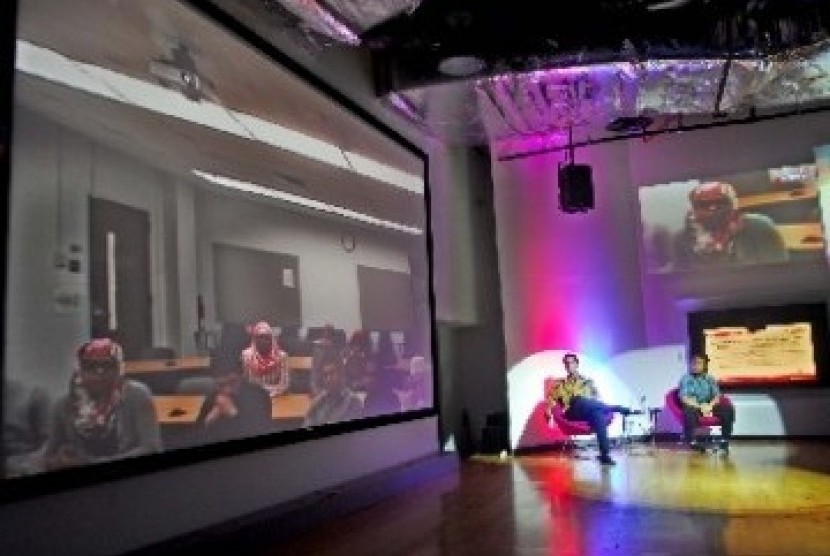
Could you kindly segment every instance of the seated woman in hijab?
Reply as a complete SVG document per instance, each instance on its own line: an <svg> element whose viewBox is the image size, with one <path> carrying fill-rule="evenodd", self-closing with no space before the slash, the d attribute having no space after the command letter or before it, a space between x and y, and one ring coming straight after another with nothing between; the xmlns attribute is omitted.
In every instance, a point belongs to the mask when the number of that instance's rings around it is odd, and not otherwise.
<svg viewBox="0 0 830 556"><path fill-rule="evenodd" d="M242 351L242 360L244 373L249 381L266 389L272 397L285 393L290 385L290 375L287 363L287 354L281 350L268 322L259 321L250 328L251 345Z"/></svg>
<svg viewBox="0 0 830 556"><path fill-rule="evenodd" d="M786 262L789 258L789 252L775 223L769 216L740 210L735 188L730 184L722 182L706 182L698 185L689 193L690 209L687 214L684 228L674 239L675 263L677 269L708 267L715 265Z"/></svg>
<svg viewBox="0 0 830 556"><path fill-rule="evenodd" d="M50 434L44 449L43 466L46 470L101 462L159 452L162 448L160 432L151 393L143 384L126 379L123 374L123 350L119 344L107 338L98 338L82 344L76 353L77 367L71 378L68 393L59 398L55 403Z"/></svg>

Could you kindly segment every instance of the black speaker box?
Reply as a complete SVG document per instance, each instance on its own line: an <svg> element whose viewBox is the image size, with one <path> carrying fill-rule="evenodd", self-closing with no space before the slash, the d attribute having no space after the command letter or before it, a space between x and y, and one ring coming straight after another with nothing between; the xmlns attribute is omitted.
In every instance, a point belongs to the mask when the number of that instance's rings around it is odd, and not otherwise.
<svg viewBox="0 0 830 556"><path fill-rule="evenodd" d="M483 454L498 454L503 450L507 450L509 446L509 432L507 427L497 426L485 426L482 430L481 448L480 452Z"/></svg>
<svg viewBox="0 0 830 556"><path fill-rule="evenodd" d="M565 212L570 213L587 211L594 208L594 195L592 179L592 170L589 165L579 164L567 164L559 168L559 193L560 209Z"/></svg>

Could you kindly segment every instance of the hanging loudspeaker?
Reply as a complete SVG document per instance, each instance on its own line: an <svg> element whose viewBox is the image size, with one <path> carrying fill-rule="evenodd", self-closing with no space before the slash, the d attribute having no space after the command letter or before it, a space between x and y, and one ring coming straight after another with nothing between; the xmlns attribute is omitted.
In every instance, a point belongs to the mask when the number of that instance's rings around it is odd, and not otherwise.
<svg viewBox="0 0 830 556"><path fill-rule="evenodd" d="M594 195L592 179L592 170L589 165L572 163L559 167L559 193L560 209L564 212L569 213L584 212L594 208Z"/></svg>

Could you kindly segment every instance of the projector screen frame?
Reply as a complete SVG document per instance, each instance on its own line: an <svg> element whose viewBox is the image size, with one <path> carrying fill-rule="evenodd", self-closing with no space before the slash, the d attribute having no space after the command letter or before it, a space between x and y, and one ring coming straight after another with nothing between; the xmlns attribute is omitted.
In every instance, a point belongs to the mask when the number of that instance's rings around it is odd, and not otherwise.
<svg viewBox="0 0 830 556"><path fill-rule="evenodd" d="M240 41L275 65L303 80L311 87L419 159L423 166L424 189L423 196L425 215L424 235L427 278L426 290L429 309L429 325L433 399L431 407L336 423L319 427L290 429L262 435L175 449L148 455L10 478L0 477L0 505L54 493L74 490L175 468L239 455L417 420L432 419L436 421L436 446L441 450L442 440L438 402L441 398L440 372L435 313L435 295L433 282L434 264L428 157L423 150L351 99L214 4L195 0L180 0L193 12ZM0 43L4 71L0 85L0 171L6 184L5 193L6 203L10 206L13 115L18 1L5 3L3 22L7 31ZM2 252L8 265L10 207L3 212L3 222L7 232ZM0 400L5 387L5 363L0 384ZM0 457L5 461L3 436L0 431ZM5 292L8 282L8 272L1 279ZM5 338L7 324L4 318L0 328ZM9 301L4 295L4 313ZM0 473L5 473L5 467L0 465Z"/></svg>

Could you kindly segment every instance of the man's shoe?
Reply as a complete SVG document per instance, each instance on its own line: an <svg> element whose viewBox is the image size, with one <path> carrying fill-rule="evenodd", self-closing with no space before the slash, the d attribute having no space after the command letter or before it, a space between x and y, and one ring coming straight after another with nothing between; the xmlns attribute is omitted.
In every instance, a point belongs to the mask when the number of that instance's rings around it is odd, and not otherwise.
<svg viewBox="0 0 830 556"><path fill-rule="evenodd" d="M687 445L689 449L698 453L705 453L706 451L706 447L700 443L696 441L693 441L687 444Z"/></svg>
<svg viewBox="0 0 830 556"><path fill-rule="evenodd" d="M727 441L721 441L719 444L719 448L720 452L724 455L728 455L729 453L729 442Z"/></svg>
<svg viewBox="0 0 830 556"><path fill-rule="evenodd" d="M610 456L606 454L607 455L601 455L597 458L600 463L601 464L607 466L612 466L616 465L616 462Z"/></svg>

